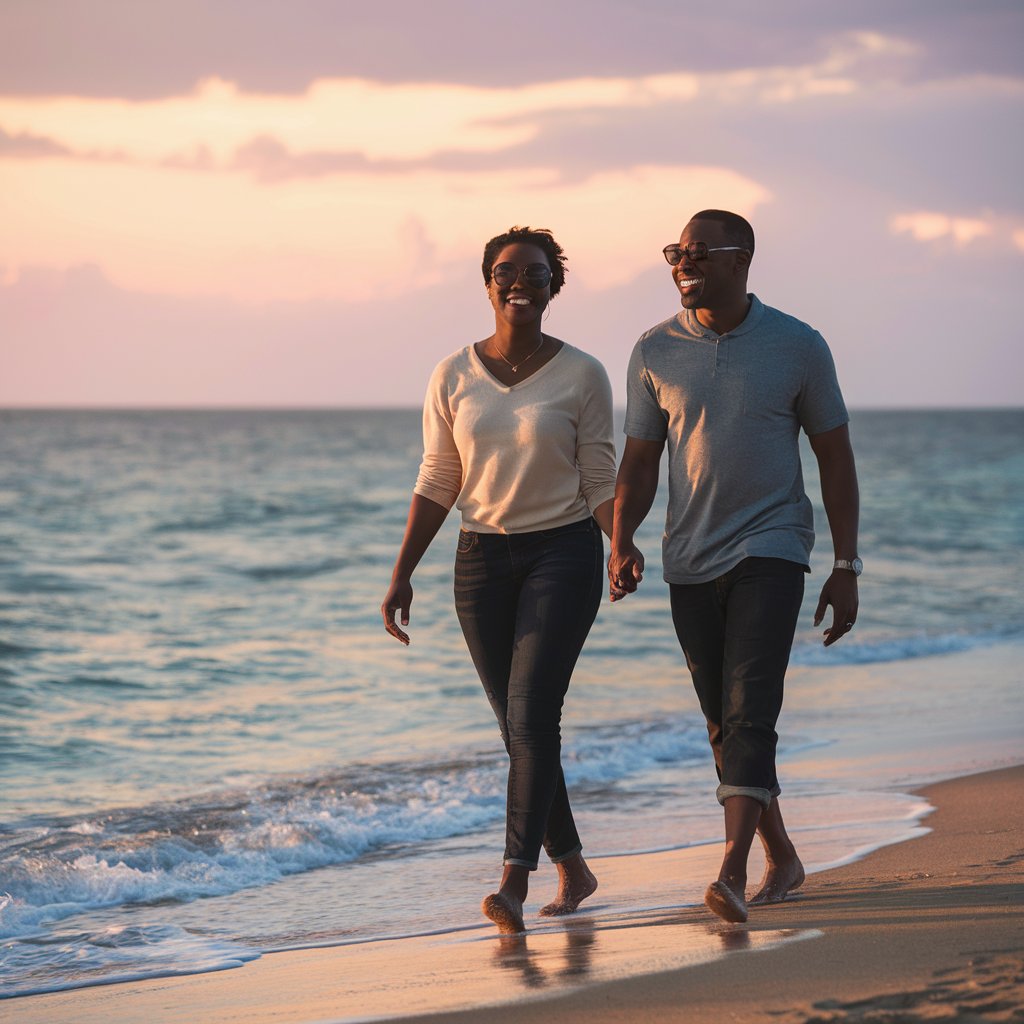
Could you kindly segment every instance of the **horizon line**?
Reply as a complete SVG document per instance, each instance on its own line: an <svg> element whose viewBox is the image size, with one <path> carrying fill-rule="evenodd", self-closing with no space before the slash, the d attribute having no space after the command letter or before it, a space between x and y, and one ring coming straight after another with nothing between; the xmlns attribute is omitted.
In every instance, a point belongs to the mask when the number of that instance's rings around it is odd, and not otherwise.
<svg viewBox="0 0 1024 1024"><path fill-rule="evenodd" d="M422 412L422 404L337 405L215 404L152 404L148 405L114 404L41 404L0 404L0 414L11 412L253 412L280 413L317 412ZM900 405L884 404L863 404L847 406L851 413L866 412L968 412L972 411L1003 412L1024 411L1024 400L1017 404L1000 403L988 405L916 404ZM625 406L613 406L614 413L625 413Z"/></svg>

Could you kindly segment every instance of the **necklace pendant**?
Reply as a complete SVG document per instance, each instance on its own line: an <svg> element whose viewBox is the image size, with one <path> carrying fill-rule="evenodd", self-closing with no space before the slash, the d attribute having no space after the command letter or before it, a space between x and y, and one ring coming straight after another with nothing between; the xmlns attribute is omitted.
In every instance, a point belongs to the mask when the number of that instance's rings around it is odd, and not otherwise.
<svg viewBox="0 0 1024 1024"><path fill-rule="evenodd" d="M540 351L544 344L545 340L542 334L541 340L537 347L531 352L517 363L513 364L498 348L498 356L511 370L513 374L517 374L519 366L530 360Z"/></svg>

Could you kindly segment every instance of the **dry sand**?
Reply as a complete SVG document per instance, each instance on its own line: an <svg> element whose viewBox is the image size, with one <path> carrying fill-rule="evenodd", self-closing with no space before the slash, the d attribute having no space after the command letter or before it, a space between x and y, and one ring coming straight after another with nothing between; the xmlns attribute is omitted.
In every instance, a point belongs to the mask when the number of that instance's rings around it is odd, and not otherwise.
<svg viewBox="0 0 1024 1024"><path fill-rule="evenodd" d="M523 938L501 939L486 931L266 955L241 969L0 1001L0 1021L44 1024L295 1024L414 1015L428 1009L449 1008L416 1021L503 1024L610 1024L614 1022L864 1022L890 1024L919 1021L1024 1021L1024 766L939 783L921 791L938 809L926 819L929 834L875 852L859 862L809 877L799 897L782 905L754 909L746 926L714 923L703 908L666 909L631 915L584 914ZM707 848L643 858L643 870L665 872L666 903L671 903L671 876L682 856L712 873L719 851ZM618 858L601 864L602 886L638 866L635 858Z"/></svg>

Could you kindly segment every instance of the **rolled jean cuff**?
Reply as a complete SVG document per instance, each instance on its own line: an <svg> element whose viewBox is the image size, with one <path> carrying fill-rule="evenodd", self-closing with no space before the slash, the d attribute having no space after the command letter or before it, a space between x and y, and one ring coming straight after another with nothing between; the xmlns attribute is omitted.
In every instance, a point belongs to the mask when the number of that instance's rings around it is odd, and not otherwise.
<svg viewBox="0 0 1024 1024"><path fill-rule="evenodd" d="M503 865L511 865L522 866L531 871L538 870L538 865L537 861L531 862L520 859L506 857L503 861Z"/></svg>
<svg viewBox="0 0 1024 1024"><path fill-rule="evenodd" d="M582 850L582 845L578 842L573 849L566 853L555 856L548 855L552 864L559 864L579 854Z"/></svg>
<svg viewBox="0 0 1024 1024"><path fill-rule="evenodd" d="M779 796L782 790L777 783L771 790L758 787L745 787L720 784L717 789L716 795L719 803L723 805L728 797L743 796L755 799L767 810L773 798Z"/></svg>

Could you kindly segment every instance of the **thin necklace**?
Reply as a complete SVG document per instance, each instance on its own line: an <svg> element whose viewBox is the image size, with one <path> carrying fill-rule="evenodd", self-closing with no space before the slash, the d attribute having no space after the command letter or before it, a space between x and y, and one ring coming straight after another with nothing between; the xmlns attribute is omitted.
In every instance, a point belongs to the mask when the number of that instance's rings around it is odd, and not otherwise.
<svg viewBox="0 0 1024 1024"><path fill-rule="evenodd" d="M510 367L513 373L517 373L518 368L538 353L543 346L545 339L542 334L541 340L537 347L517 363L514 364L503 354L495 341L495 347L498 352L499 357Z"/></svg>

